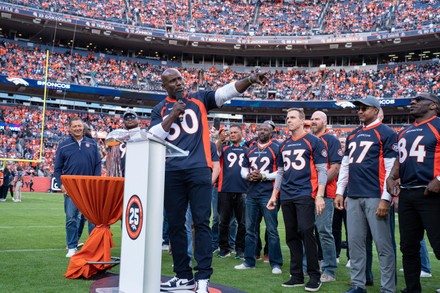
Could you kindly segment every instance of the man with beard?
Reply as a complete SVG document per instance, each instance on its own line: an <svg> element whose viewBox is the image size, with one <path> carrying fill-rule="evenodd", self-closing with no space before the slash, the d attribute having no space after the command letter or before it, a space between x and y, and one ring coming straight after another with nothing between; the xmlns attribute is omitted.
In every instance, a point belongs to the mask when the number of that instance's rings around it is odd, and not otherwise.
<svg viewBox="0 0 440 293"><path fill-rule="evenodd" d="M277 217L278 209L268 210L266 206L270 198L273 187L273 180L275 179L277 171L276 158L279 152L279 145L271 139L272 133L272 125L269 123L264 123L258 127L258 141L251 146L247 151L241 170L241 176L249 182L249 186L245 202L246 210L246 230L244 260L242 264L235 266L235 269L242 270L255 268L256 264L256 257L255 253L258 240L258 233L257 228L261 220L260 213L265 221L266 225L269 259L273 274L281 274L282 260L280 241L277 228L278 224Z"/></svg>
<svg viewBox="0 0 440 293"><path fill-rule="evenodd" d="M326 189L324 196L325 206L321 215L315 217L315 222L322 250L322 258L323 260L321 268L322 272L321 278L321 282L329 282L336 281L336 272L337 266L335 242L332 232L332 226L334 206L334 199L336 195L336 183L343 154L341 149L341 145L339 141L334 135L329 133L326 127L327 125L327 115L321 111L317 111L312 114L311 121L311 132L323 141L328 154L327 173L328 173Z"/></svg>
<svg viewBox="0 0 440 293"><path fill-rule="evenodd" d="M342 161L338 179L335 203L336 207L340 209L344 208L344 202L343 195L346 188L348 188L346 204L348 229L348 238L350 253L350 271L352 287L345 293L361 293L366 292L366 240L369 227L377 248L381 275L381 292L387 292L391 293L396 291L395 276L395 256L393 248L388 215L392 196L386 191L385 184L386 175L390 172L397 154L396 133L378 119L380 104L378 99L369 95L354 102L358 107L357 112L362 125L349 134L346 141L347 147Z"/></svg>

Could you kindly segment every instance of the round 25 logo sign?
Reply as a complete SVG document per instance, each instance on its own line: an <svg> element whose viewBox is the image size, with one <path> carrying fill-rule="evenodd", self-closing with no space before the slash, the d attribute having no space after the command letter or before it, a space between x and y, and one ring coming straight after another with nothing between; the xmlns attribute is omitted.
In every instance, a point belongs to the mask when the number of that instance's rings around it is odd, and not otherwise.
<svg viewBox="0 0 440 293"><path fill-rule="evenodd" d="M143 209L142 204L140 199L137 195L133 195L129 200L126 208L125 225L126 230L128 235L132 240L136 240L139 236L141 232L143 223Z"/></svg>

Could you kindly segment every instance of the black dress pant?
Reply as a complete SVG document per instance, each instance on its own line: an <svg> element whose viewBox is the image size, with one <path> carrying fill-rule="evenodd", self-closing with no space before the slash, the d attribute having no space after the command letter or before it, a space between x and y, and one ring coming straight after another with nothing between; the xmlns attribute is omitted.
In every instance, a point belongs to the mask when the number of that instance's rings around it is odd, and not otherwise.
<svg viewBox="0 0 440 293"><path fill-rule="evenodd" d="M431 246L437 259L440 259L440 230L438 226L440 223L440 194L432 194L425 197L424 192L425 188L418 188L416 189L401 189L399 197L399 205L398 209L400 236L400 247L402 254L402 259L407 292L412 293L417 293L421 292L420 275L421 268L420 249L420 243L426 230Z"/></svg>

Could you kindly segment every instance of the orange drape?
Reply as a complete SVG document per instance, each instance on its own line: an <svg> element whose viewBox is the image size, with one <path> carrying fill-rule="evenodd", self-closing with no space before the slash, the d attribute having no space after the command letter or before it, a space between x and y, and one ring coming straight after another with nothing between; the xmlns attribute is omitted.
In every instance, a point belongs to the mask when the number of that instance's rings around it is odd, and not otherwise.
<svg viewBox="0 0 440 293"><path fill-rule="evenodd" d="M102 270L108 269L112 265L106 264L87 264L87 262L111 262L111 250L114 246L112 235L109 226L119 220L122 216L124 178L114 177L80 176L64 175L60 177L67 192L76 206L89 221L96 225L82 249L71 257L65 278L77 278L82 276L88 278Z"/></svg>

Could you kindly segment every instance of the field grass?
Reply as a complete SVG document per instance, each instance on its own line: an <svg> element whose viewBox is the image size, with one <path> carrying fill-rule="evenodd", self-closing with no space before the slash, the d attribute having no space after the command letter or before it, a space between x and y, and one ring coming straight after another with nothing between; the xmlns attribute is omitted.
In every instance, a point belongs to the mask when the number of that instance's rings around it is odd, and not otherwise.
<svg viewBox="0 0 440 293"><path fill-rule="evenodd" d="M58 194L34 193L24 193L22 203L12 203L10 196L6 202L0 202L0 293L57 292L70 293L89 292L90 284L95 281L82 279L76 280L66 279L64 275L69 261L66 257L63 201L63 197ZM283 275L272 275L268 264L258 261L256 270L238 271L232 268L241 261L232 258L220 259L215 256L213 260L214 274L211 281L217 283L234 287L250 293L283 292L304 292L304 288L286 288L279 286L289 278L289 254L284 239L284 228L280 212L280 234L284 259ZM349 269L345 267L346 261L344 249L340 259L340 266L337 271L337 282L329 283L323 285L320 292L345 292L349 287ZM433 293L435 289L440 288L440 265L432 253L432 249L428 246L431 261L433 277L422 279L423 291ZM114 237L115 247L111 253L115 256L120 256L120 241L121 237L120 224L117 223L111 227ZM172 258L167 252L163 252L162 275L172 276ZM378 269L377 258L375 255L373 264L375 287L368 287L368 292L380 292L380 275ZM404 286L403 273L398 271L398 284L399 292ZM399 251L397 268L401 268L401 255ZM120 267L116 267L112 270L117 273ZM84 235L82 241L87 240Z"/></svg>

